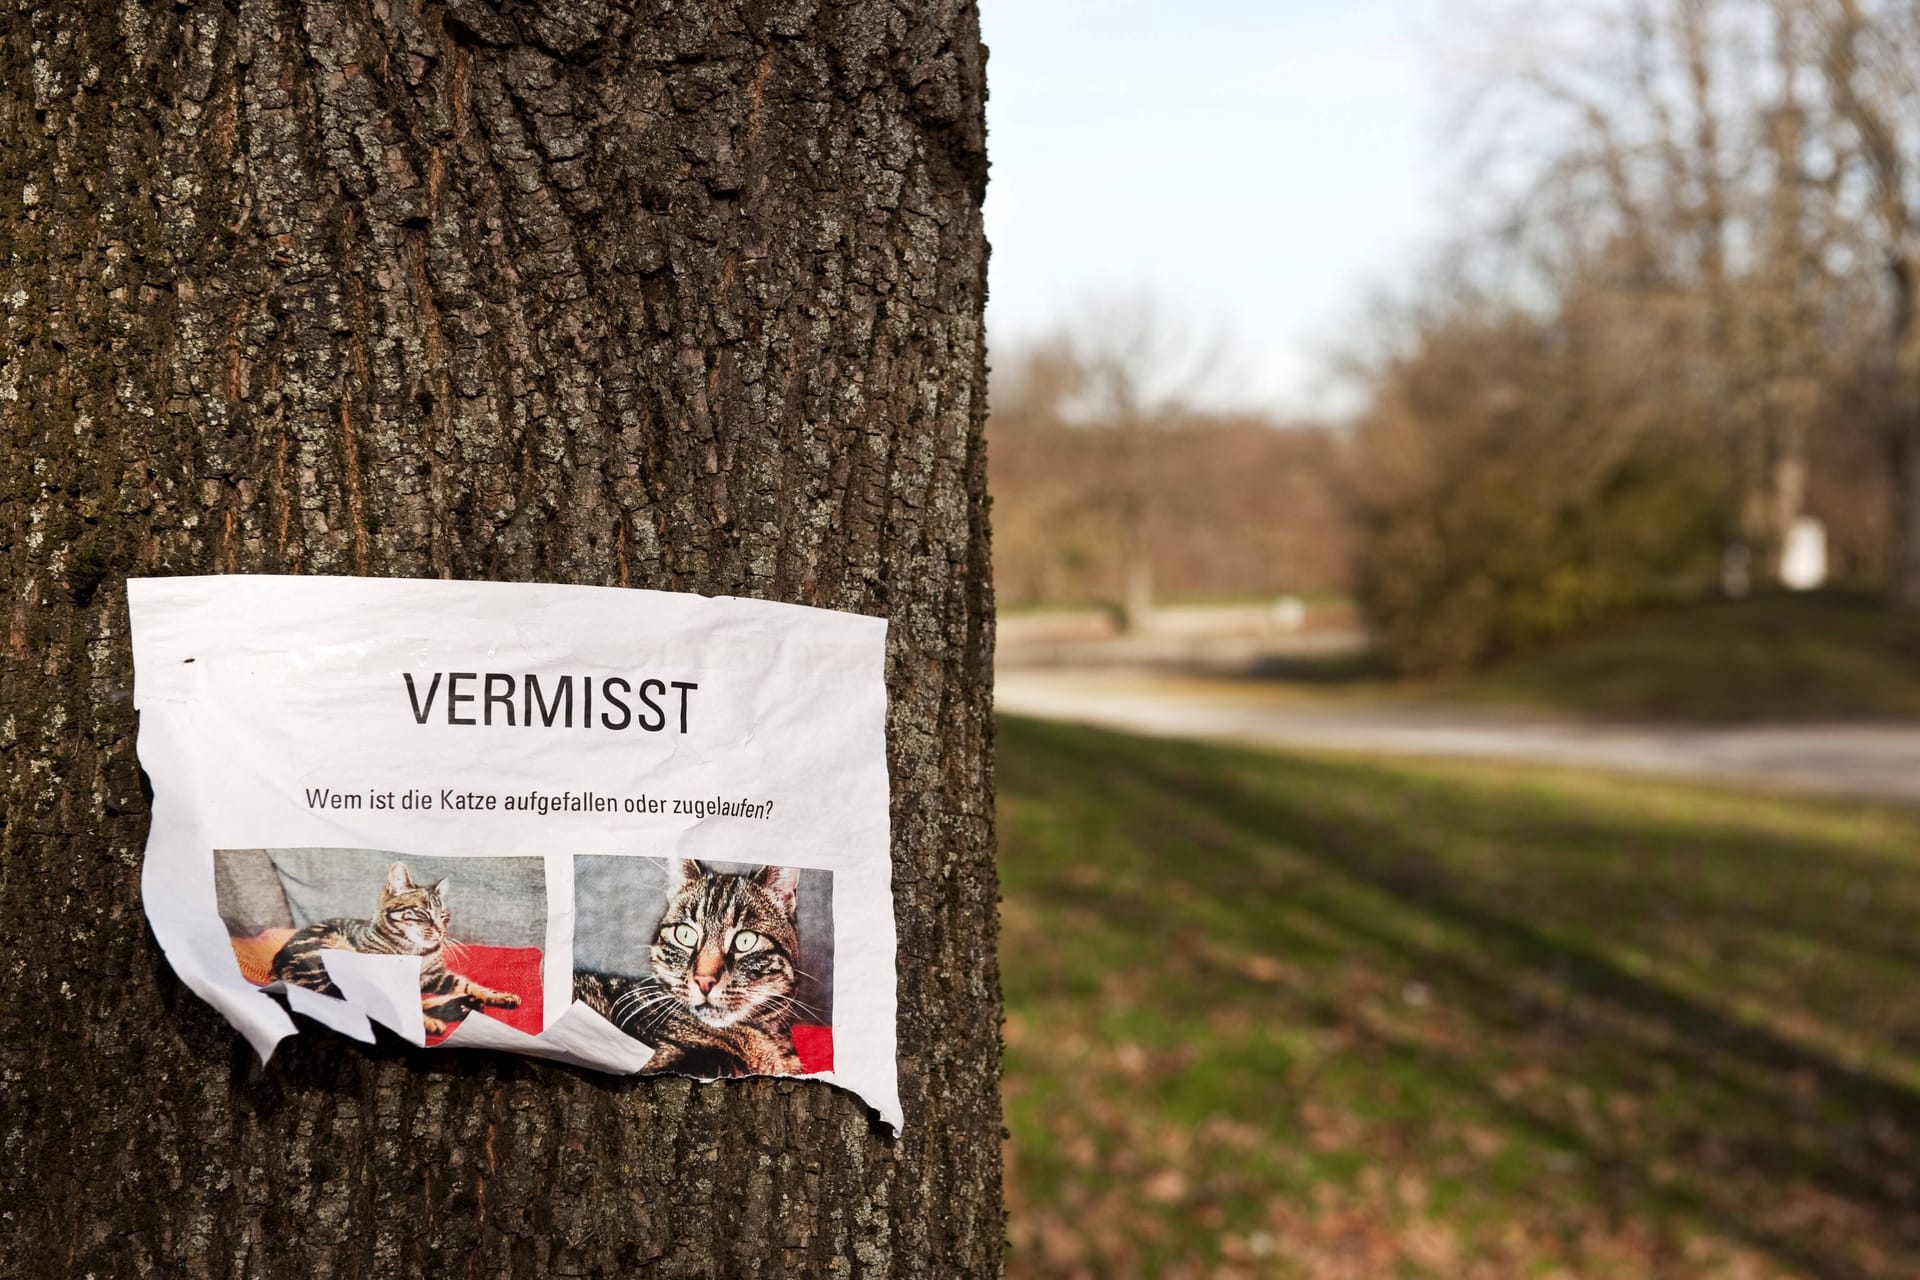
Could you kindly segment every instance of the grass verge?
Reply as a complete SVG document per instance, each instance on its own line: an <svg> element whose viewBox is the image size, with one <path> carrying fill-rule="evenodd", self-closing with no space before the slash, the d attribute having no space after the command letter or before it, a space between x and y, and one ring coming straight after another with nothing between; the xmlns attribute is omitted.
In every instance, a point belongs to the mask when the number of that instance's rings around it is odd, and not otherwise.
<svg viewBox="0 0 1920 1280"><path fill-rule="evenodd" d="M1835 592L1796 596L1776 594L1735 601L1715 601L1616 622L1543 651L1515 659L1480 676L1434 690L1435 696L1542 706L1607 715L1715 720L1891 717L1920 715L1920 618L1895 613L1876 597Z"/></svg>
<svg viewBox="0 0 1920 1280"><path fill-rule="evenodd" d="M1890 1280L1920 1275L1920 814L1556 772L1446 763L1379 763L1162 742L1003 717L1000 764L1011 1272L1016 1276L1713 1277Z"/></svg>

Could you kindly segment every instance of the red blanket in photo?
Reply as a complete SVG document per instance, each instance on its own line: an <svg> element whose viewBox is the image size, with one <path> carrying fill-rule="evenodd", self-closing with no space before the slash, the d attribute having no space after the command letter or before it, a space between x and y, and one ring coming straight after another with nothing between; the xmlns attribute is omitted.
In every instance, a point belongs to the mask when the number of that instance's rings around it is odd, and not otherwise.
<svg viewBox="0 0 1920 1280"><path fill-rule="evenodd" d="M515 1008L486 1007L478 1012L530 1035L538 1035L543 1028L542 949L484 946L469 943L461 945L458 960L449 964L452 970L474 983L495 990L520 995L521 1003ZM426 1042L431 1047L446 1037L429 1035Z"/></svg>
<svg viewBox="0 0 1920 1280"><path fill-rule="evenodd" d="M542 1031L543 997L541 969L543 954L540 948L491 946L464 944L452 970L483 987L519 995L522 1002L515 1008L488 1007L485 1014L532 1036ZM230 939L242 973L250 982L264 986L269 982L272 959L295 930L277 927L251 937ZM446 1035L428 1036L427 1045L438 1044Z"/></svg>
<svg viewBox="0 0 1920 1280"><path fill-rule="evenodd" d="M831 1026L803 1025L794 1026L792 1033L795 1052L801 1061L804 1072L809 1074L833 1070L833 1040Z"/></svg>

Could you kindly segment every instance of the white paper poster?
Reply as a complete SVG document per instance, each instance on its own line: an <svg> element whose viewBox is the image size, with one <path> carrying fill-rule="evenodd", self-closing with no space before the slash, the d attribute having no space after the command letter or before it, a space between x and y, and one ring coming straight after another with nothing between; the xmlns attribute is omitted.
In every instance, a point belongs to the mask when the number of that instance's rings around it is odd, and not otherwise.
<svg viewBox="0 0 1920 1280"><path fill-rule="evenodd" d="M503 1048L617 1073L809 1075L854 1091L897 1129L902 1122L895 1071L895 953L884 742L883 619L760 601L589 587L359 578L223 576L130 581L139 756L155 794L142 886L150 924L176 972L267 1056L300 1016L368 1042L375 1022L420 1046Z"/></svg>

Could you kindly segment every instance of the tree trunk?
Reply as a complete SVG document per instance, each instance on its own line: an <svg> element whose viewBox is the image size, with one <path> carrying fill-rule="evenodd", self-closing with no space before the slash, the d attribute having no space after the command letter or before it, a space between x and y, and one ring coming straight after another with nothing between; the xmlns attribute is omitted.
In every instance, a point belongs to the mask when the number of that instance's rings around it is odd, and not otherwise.
<svg viewBox="0 0 1920 1280"><path fill-rule="evenodd" d="M1888 266L1893 302L1892 343L1899 411L1888 442L1892 477L1892 542L1888 563L1889 597L1894 607L1904 612L1920 612L1920 255L1903 250L1890 256Z"/></svg>
<svg viewBox="0 0 1920 1280"><path fill-rule="evenodd" d="M191 1276L992 1275L1001 1257L990 695L991 607L983 485L983 56L970 3L544 0L247 0L206 8L23 0L0 24L0 527L7 611L0 669L0 936L6 960L0 1063L0 1275ZM886 615L904 1130L891 1139L851 1096L814 1082L622 1080L511 1058L301 1035L262 1070L237 1034L175 981L142 922L136 881L148 807L136 762L123 580L131 574L302 572L577 582L755 596Z"/></svg>
<svg viewBox="0 0 1920 1280"><path fill-rule="evenodd" d="M1895 428L1891 447L1894 477L1892 530L1894 542L1890 559L1890 598L1895 607L1906 612L1920 612L1920 413L1909 406ZM1910 406L1914 399L1909 395L1907 401Z"/></svg>
<svg viewBox="0 0 1920 1280"><path fill-rule="evenodd" d="M1120 490L1118 500L1121 595L1120 619L1124 632L1141 633L1151 626L1154 607L1153 530L1156 476L1153 472L1153 428L1138 414L1130 409L1123 411L1121 424L1113 429L1119 438Z"/></svg>

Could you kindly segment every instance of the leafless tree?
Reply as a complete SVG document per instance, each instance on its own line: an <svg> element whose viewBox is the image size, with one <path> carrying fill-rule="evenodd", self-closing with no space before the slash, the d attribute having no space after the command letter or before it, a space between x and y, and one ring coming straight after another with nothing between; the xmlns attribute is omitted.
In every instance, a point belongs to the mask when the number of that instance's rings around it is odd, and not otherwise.
<svg viewBox="0 0 1920 1280"><path fill-rule="evenodd" d="M1054 341L1077 372L1076 383L1061 408L1068 422L1106 433L1112 442L1106 491L1114 505L1124 571L1122 618L1130 629L1148 625L1154 604L1154 545L1160 513L1161 478L1156 473L1157 441L1191 416L1198 396L1223 390L1221 381L1226 375L1225 343L1208 335L1166 301L1145 292L1088 299Z"/></svg>
<svg viewBox="0 0 1920 1280"><path fill-rule="evenodd" d="M1855 230L1885 282L1885 354L1892 373L1896 411L1887 446L1894 473L1894 542L1889 581L1896 602L1920 610L1920 191L1920 140L1912 123L1920 117L1920 15L1911 5L1862 0L1804 0L1813 11L1823 81L1839 124L1831 141L1842 175L1856 178L1865 196Z"/></svg>
<svg viewBox="0 0 1920 1280"><path fill-rule="evenodd" d="M1624 445L1632 432L1695 433L1721 455L1726 473L1727 535L1752 546L1768 569L1813 494L1835 491L1813 472L1821 459L1854 458L1853 437L1891 421L1892 466L1870 480L1866 506L1889 492L1896 512L1920 506L1920 454L1915 365L1920 363L1912 291L1917 138L1901 122L1915 118L1920 23L1908 7L1869 0L1588 0L1559 4L1496 2L1468 9L1484 39L1461 108L1483 230L1462 235L1465 254L1507 263L1477 275L1507 282L1497 293L1591 353L1644 361L1636 379L1613 380L1624 400L1610 414ZM1873 555L1900 600L1920 593L1904 566L1920 562L1920 520L1900 518L1891 545ZM1885 384L1879 398L1861 396L1876 378ZM1444 310L1431 323L1444 328L1458 317Z"/></svg>

